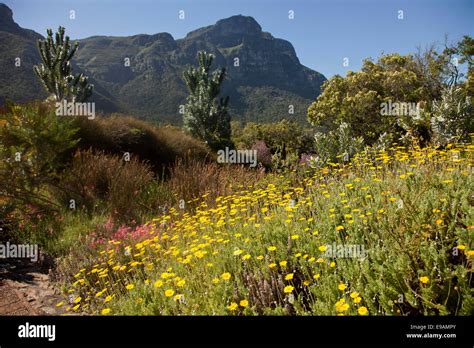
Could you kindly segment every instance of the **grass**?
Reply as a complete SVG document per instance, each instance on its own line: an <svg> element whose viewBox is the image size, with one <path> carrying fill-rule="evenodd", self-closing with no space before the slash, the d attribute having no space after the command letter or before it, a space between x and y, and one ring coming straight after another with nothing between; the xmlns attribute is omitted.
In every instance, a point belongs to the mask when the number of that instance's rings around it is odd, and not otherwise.
<svg viewBox="0 0 474 348"><path fill-rule="evenodd" d="M89 218L86 213L74 213L70 211L63 213L58 219L58 216L52 217L43 216L42 214L34 218L30 218L28 223L23 224L14 237L14 240L22 243L37 244L41 247L41 253L54 257L61 257L65 255L69 255L75 250L81 250L79 243L82 239L87 238L90 233L95 230L97 226L105 223L108 218L104 215L95 215ZM25 223L28 220L24 218Z"/></svg>
<svg viewBox="0 0 474 348"><path fill-rule="evenodd" d="M473 179L471 174L474 146L456 145L445 150L393 148L386 152L370 151L357 157L348 165L334 164L316 171L304 166L288 175L269 174L251 186L240 185L240 191L206 201L206 194L194 212L185 212L175 205L166 215L158 216L132 233L109 239L89 250L88 256L75 255L64 261L60 271L69 275L66 282L67 311L92 314L161 315L254 315L261 314L284 315L469 315L474 313L472 282L472 234L474 227ZM364 257L345 257L341 254L327 255L327 249L331 246L356 246L368 252Z"/></svg>
<svg viewBox="0 0 474 348"><path fill-rule="evenodd" d="M86 236L98 225L105 223L107 218L107 216L95 215L89 220L85 214L66 214L63 223L65 227L57 240L52 240L45 246L49 254L54 255L63 255L68 253L77 248L77 243L80 238Z"/></svg>
<svg viewBox="0 0 474 348"><path fill-rule="evenodd" d="M190 157L204 160L213 158L204 144L185 133L178 128L170 126L157 127L146 122L119 114L113 114L107 117L103 117L92 120L76 119L76 125L79 130L77 135L80 140L77 146L78 149L87 150L91 148L95 151L103 151L108 154L116 155L121 157L127 152L132 157L136 157L141 161L146 161L153 169L157 175L162 175L164 169L172 165L178 158L183 159Z"/></svg>
<svg viewBox="0 0 474 348"><path fill-rule="evenodd" d="M5 209L0 214L8 216L4 221L15 221L17 225L8 227L17 241L39 244L43 253L59 258L67 255L80 258L90 254L90 244L110 237L121 228L135 228L152 219L159 213L167 210L174 205L182 211L193 212L203 200L210 203L219 195L231 194L244 184L257 183L264 175L263 169L254 170L241 166L220 165L214 162L205 162L196 159L178 160L170 168L171 177L167 180L152 176L149 166L132 158L131 162L125 163L117 157L89 151L75 153L70 169L63 173L59 186L65 190L45 191L45 195L52 195L63 209L48 213L30 205L27 213L13 217L6 204L1 206ZM70 208L70 199L74 199L75 209Z"/></svg>

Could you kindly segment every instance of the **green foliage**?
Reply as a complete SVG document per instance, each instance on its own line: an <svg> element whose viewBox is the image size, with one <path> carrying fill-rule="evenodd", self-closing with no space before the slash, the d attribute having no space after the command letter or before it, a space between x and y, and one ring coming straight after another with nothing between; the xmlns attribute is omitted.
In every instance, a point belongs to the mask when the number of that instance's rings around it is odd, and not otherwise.
<svg viewBox="0 0 474 348"><path fill-rule="evenodd" d="M5 197L17 203L19 208L25 204L30 204L50 207L55 205L48 195L44 190L45 186L55 185L58 179L58 175L67 164L67 154L79 142L75 137L77 130L69 119L56 116L54 108L47 104L36 103L23 106L10 105L7 111L0 115L0 194Z"/></svg>
<svg viewBox="0 0 474 348"><path fill-rule="evenodd" d="M314 125L327 130L334 130L343 122L347 122L356 136L363 136L366 144L372 144L376 142L381 134L386 133L393 134L397 139L409 131L417 132L414 128L423 125L423 119L410 125L411 129L404 129L400 124L400 120L411 116L381 116L381 105L385 102L419 103L423 104L432 100L432 96L440 95L439 84L425 84L427 77L422 74L420 64L411 56L402 56L398 54L383 55L376 63L366 59L360 72L349 72L345 78L336 76L326 82L323 87L323 92L308 109L308 119ZM440 68L433 68L435 75L439 77L441 73ZM435 60L431 54L428 59Z"/></svg>
<svg viewBox="0 0 474 348"><path fill-rule="evenodd" d="M446 146L449 143L469 140L469 133L474 131L474 108L462 88L458 86L452 86L444 89L440 101L433 101L433 111L431 119L431 123L433 132L433 140L436 145Z"/></svg>
<svg viewBox="0 0 474 348"><path fill-rule="evenodd" d="M278 122L262 124L251 122L242 127L239 122L232 122L232 128L233 140L237 148L242 149L256 149L258 154L259 162L267 168L271 168L278 171L283 171L294 168L298 163L301 155L314 152L313 143L313 130L303 128L298 122L284 119Z"/></svg>
<svg viewBox="0 0 474 348"><path fill-rule="evenodd" d="M462 41L458 43L458 44L454 53L460 55L459 63L462 64L467 63L467 79L465 83L466 93L471 99L474 97L474 39L469 36L464 36Z"/></svg>
<svg viewBox="0 0 474 348"><path fill-rule="evenodd" d="M347 162L355 154L363 150L364 146L364 141L362 137L354 137L348 124L344 122L342 122L336 131L330 131L326 133L316 132L314 139L314 146L316 155L312 158L311 163L313 166L320 167L327 164L329 162L336 162L340 160Z"/></svg>
<svg viewBox="0 0 474 348"><path fill-rule="evenodd" d="M457 45L451 46L446 46L440 57L444 60L444 72L445 78L449 87L458 84L459 80L466 76L460 72L459 64L467 64L467 78L463 84L466 90L468 96L473 97L474 95L474 87L473 83L474 75L474 39L466 35Z"/></svg>
<svg viewBox="0 0 474 348"><path fill-rule="evenodd" d="M289 151L285 151L284 147L278 148L276 152L272 155L271 162L271 168L277 172L285 172L289 170L293 170L299 162L299 157L296 152Z"/></svg>
<svg viewBox="0 0 474 348"><path fill-rule="evenodd" d="M184 128L194 136L204 141L211 149L216 150L232 145L230 138L231 137L230 116L227 109L228 105L229 97L221 98L216 101L220 92L221 85L225 77L225 68L211 74L210 69L215 56L200 50L198 54L199 68L192 67L183 72L183 77L188 88L189 94L185 107L183 120Z"/></svg>
<svg viewBox="0 0 474 348"><path fill-rule="evenodd" d="M335 130L344 122L348 124L356 137L362 136L365 144L378 145L394 142L405 144L417 143L424 144L431 140L432 132L437 134L436 142L443 142L439 138L444 131L453 132L441 128L451 128L457 126L465 128L456 130L466 135L470 130L467 123L462 121L442 125L444 120L468 117L454 114L469 113L467 104L460 104L462 91L455 86L463 87L465 95L470 95L472 73L473 39L467 36L455 46L448 46L440 53L432 47L413 55L386 54L381 56L376 62L365 60L360 72L348 72L347 77L336 76L325 82L322 93L308 109L308 120L323 131ZM392 104L397 108L402 104L411 104L414 108L413 113L394 111ZM458 64L467 64L468 78L464 83ZM453 140L447 134L444 143ZM462 105L466 106L462 112ZM458 109L455 113L454 108Z"/></svg>
<svg viewBox="0 0 474 348"><path fill-rule="evenodd" d="M312 130L304 128L296 122L285 119L278 122L264 124L260 124L252 122L248 123L242 128L238 122L232 122L232 126L233 140L237 148L248 149L252 147L259 140L263 141L270 149L272 153L281 152L284 148L284 152L294 153L298 156L312 151Z"/></svg>
<svg viewBox="0 0 474 348"><path fill-rule="evenodd" d="M72 59L77 50L79 43L77 42L71 47L69 36L65 36L65 28L59 27L54 39L52 29L47 29L47 38L44 40L38 40L38 46L41 58L43 63L34 67L35 73L41 80L47 91L53 96L56 101L68 100L74 102L85 102L92 95L93 85L88 84L88 78L81 74L72 75Z"/></svg>

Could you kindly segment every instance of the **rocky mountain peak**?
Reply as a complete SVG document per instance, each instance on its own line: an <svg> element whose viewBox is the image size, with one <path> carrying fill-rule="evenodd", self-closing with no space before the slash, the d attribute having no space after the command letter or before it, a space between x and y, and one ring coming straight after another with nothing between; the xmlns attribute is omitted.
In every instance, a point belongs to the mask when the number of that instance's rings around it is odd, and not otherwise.
<svg viewBox="0 0 474 348"><path fill-rule="evenodd" d="M261 27L253 17L240 15L236 15L225 19L220 20L215 24L214 29L222 34L254 34L259 33L263 30Z"/></svg>
<svg viewBox="0 0 474 348"><path fill-rule="evenodd" d="M218 21L213 25L208 26L189 32L185 39L194 39L198 38L207 39L218 39L222 37L235 36L244 36L249 35L260 36L262 32L262 28L253 17L240 15L236 15Z"/></svg>
<svg viewBox="0 0 474 348"><path fill-rule="evenodd" d="M39 38L42 36L36 33L31 30L21 28L13 19L13 13L11 9L6 5L0 2L0 32L5 32L18 35L24 37L37 40Z"/></svg>
<svg viewBox="0 0 474 348"><path fill-rule="evenodd" d="M13 13L12 11L7 5L0 3L0 31L9 31L14 28L19 28L19 26L14 22L13 17Z"/></svg>
<svg viewBox="0 0 474 348"><path fill-rule="evenodd" d="M0 23L2 23L6 21L13 21L13 13L11 9L6 5L2 3L0 3Z"/></svg>

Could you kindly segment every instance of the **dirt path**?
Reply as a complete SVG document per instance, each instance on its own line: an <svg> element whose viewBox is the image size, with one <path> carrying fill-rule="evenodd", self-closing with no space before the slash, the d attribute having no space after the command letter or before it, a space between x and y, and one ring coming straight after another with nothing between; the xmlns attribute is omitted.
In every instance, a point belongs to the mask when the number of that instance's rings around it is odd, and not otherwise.
<svg viewBox="0 0 474 348"><path fill-rule="evenodd" d="M0 260L0 316L15 315L60 315L66 313L64 307L56 307L56 304L63 300L58 290L53 287L49 279L47 271L38 264L19 260Z"/></svg>

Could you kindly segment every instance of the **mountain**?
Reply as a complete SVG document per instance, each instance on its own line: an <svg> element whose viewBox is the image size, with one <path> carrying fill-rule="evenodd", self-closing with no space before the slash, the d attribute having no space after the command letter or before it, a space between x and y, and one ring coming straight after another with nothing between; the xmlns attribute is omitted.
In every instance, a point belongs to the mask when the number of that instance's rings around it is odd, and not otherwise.
<svg viewBox="0 0 474 348"><path fill-rule="evenodd" d="M41 84L34 74L33 69L33 65L38 63L40 59L36 46L37 40L43 37L31 30L21 28L13 21L12 12L6 5L0 3L0 104L3 104L7 97L15 101L24 101L36 98L43 98L47 96L43 90Z"/></svg>
<svg viewBox="0 0 474 348"><path fill-rule="evenodd" d="M121 112L158 122L180 124L183 116L179 114L179 106L185 103L187 92L182 76L183 70L190 65L196 65L197 52L203 49L216 55L213 68L226 67L227 75L221 94L230 96L232 118L247 121L267 122L285 118L292 118L305 123L307 107L320 92L321 84L326 80L323 75L304 66L300 63L293 47L288 41L276 38L264 31L252 17L238 15L219 21L215 24L189 32L185 38L176 40L168 33L122 37L96 36L79 40L79 48L74 61L74 72L84 72L95 86L93 99L98 110L109 112ZM35 44L41 35L18 26L13 20L11 10L0 3L0 104L7 98L20 102L35 98L43 98L45 94L31 67L41 61ZM14 65L16 57L20 57L22 65L18 68ZM291 104L294 108L294 115L287 113Z"/></svg>

